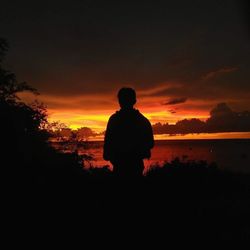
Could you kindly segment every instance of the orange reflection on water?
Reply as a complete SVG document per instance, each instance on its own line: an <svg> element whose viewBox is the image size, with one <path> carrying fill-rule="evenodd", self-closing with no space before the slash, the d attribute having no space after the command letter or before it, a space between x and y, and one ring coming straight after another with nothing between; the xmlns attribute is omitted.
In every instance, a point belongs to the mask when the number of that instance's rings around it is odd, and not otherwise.
<svg viewBox="0 0 250 250"><path fill-rule="evenodd" d="M154 135L154 138L157 140L176 140L180 139L183 140L188 139L186 140L199 139L250 139L250 132L223 132L219 133L204 133L194 134L176 135L170 135L166 134L158 135Z"/></svg>

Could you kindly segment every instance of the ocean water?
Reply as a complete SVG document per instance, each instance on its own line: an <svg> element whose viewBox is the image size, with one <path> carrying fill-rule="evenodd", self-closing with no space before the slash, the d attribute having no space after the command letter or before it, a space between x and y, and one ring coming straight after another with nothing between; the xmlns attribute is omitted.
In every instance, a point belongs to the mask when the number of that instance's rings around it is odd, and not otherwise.
<svg viewBox="0 0 250 250"><path fill-rule="evenodd" d="M211 140L207 139L208 140L161 140L155 141L155 147L152 149L151 154L152 155L150 160L144 160L144 163L146 170L152 165L157 163L161 165L166 161L170 161L178 157L184 161L195 160L197 161L204 160L210 163L215 162L219 168L235 172L250 173L250 139L215 139ZM67 145L60 143L53 143L55 147L65 151L72 151L77 149L79 154L83 155L84 154L91 155L94 159L85 163L85 167L101 167L107 165L112 168L110 163L102 159L103 149L103 141L96 141L94 142L79 143L77 147L76 144Z"/></svg>

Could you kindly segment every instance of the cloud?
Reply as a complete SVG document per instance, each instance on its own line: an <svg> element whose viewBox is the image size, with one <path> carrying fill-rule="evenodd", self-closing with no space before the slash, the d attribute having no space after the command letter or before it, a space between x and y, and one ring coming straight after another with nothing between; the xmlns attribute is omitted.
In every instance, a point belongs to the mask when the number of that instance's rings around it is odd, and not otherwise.
<svg viewBox="0 0 250 250"><path fill-rule="evenodd" d="M205 133L228 132L250 132L250 111L239 112L235 112L225 103L219 103L216 107L212 109L210 113L210 117L205 121L200 121L202 120L196 118L180 120L176 124L172 125L167 123L163 124L161 123L157 123L153 125L153 130L155 134L178 134L201 133Z"/></svg>
<svg viewBox="0 0 250 250"><path fill-rule="evenodd" d="M174 105L186 102L187 100L187 98L183 97L179 98L174 98L169 100L168 102L162 104L165 105Z"/></svg>
<svg viewBox="0 0 250 250"><path fill-rule="evenodd" d="M172 114L174 114L178 112L175 110L167 110Z"/></svg>
<svg viewBox="0 0 250 250"><path fill-rule="evenodd" d="M234 72L238 70L238 67L227 67L214 71L212 71L206 74L201 78L204 80L209 80L222 75Z"/></svg>

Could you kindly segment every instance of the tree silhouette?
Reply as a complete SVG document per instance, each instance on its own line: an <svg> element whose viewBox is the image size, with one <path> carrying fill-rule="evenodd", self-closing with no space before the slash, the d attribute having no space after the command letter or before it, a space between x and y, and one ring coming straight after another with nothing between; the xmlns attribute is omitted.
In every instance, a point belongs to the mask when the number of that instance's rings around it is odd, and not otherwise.
<svg viewBox="0 0 250 250"><path fill-rule="evenodd" d="M8 48L8 44L4 39L0 39L0 115L1 119L0 126L0 134L1 158L0 156L1 169L5 175L5 179L9 186L17 190L21 190L27 186L32 194L32 188L37 185L37 179L55 180L59 174L65 178L83 172L83 158L76 153L64 153L53 148L49 140L51 135L47 129L50 128L47 118L47 111L44 105L36 100L32 104L27 104L17 96L19 92L28 91L34 94L38 94L37 90L24 82L18 82L14 73L4 68L2 63Z"/></svg>
<svg viewBox="0 0 250 250"><path fill-rule="evenodd" d="M88 138L96 135L91 128L86 127L82 127L77 130L77 134L80 139L86 140L90 139Z"/></svg>
<svg viewBox="0 0 250 250"><path fill-rule="evenodd" d="M0 107L1 113L0 134L1 136L3 157L7 165L16 166L25 166L32 165L35 159L37 159L39 154L47 148L48 133L45 130L47 119L46 109L43 104L36 101L28 105L18 97L18 93L25 91L29 91L36 95L38 94L37 90L29 85L25 82L18 82L15 74L9 70L6 70L3 66L3 62L9 46L5 39L0 39Z"/></svg>

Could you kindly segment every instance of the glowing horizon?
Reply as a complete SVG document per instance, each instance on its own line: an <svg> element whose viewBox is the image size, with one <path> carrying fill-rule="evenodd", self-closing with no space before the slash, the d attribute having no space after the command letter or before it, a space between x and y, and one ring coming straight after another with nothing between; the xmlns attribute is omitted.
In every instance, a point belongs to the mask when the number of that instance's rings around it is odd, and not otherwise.
<svg viewBox="0 0 250 250"><path fill-rule="evenodd" d="M115 93L109 92L110 93L100 94L95 93L91 95L65 96L56 96L43 94L36 98L47 106L48 122L59 122L64 124L68 127L73 130L83 127L88 127L97 133L101 133L105 131L108 120L111 115L120 109ZM158 123L165 124L167 123L173 125L182 120L195 118L205 122L210 116L210 112L221 101L216 99L208 102L207 100L197 99L196 100L181 98L168 98L161 96L153 96L156 91L164 90L170 86L166 84L160 87L146 90L141 90L137 91L138 95L137 102L135 106L144 116L148 118L152 125ZM28 103L34 101L34 96L28 93L23 93L19 96ZM210 137L204 134L200 135L196 134L191 136L182 136L182 138L196 138L198 139ZM216 138L220 137L224 139L225 133L216 135ZM235 106L236 107L236 112L244 110L243 108ZM227 134L226 138L231 138L231 134ZM239 137L250 136L245 134L243 134ZM228 100L229 103L234 100Z"/></svg>
<svg viewBox="0 0 250 250"><path fill-rule="evenodd" d="M106 125L110 116L117 111L113 110L109 112L105 112L102 114L90 114L92 113L87 114L83 112L79 111L72 112L71 110L59 111L52 110L48 109L48 122L58 121L64 124L68 127L74 130L78 129L82 127L89 127L94 131L98 133L102 132L106 129ZM153 112L142 112L144 116L148 118L152 125L159 122L164 123L174 124L178 121L184 119L188 119L195 118L205 120L210 117L208 115L202 114L194 116L190 114L185 116L175 116L170 114L166 111L157 111Z"/></svg>
<svg viewBox="0 0 250 250"><path fill-rule="evenodd" d="M82 115L80 112L75 114L71 112L67 113L68 112L55 112L54 115L49 116L49 121L53 121L57 120L63 123L71 129L76 130L82 127L87 127L91 128L94 132L98 133L102 133L106 128L106 124L110 115L113 114L106 113L101 115L91 114ZM203 139L250 139L250 132L214 132L212 133L200 133L178 134L174 135L166 134L154 134L155 140L187 140L198 139L196 140ZM153 126L156 122L160 122L163 120L152 120L151 117L155 115L161 115L166 113L163 110L162 112L148 113L143 113L150 121ZM209 116L201 115L195 117L191 115L183 117L182 119L186 119L197 118L202 120L206 120ZM104 135L98 135L94 137L90 137L90 141L104 141ZM168 124L174 124L180 120L178 116L175 121L172 116L172 123ZM84 125L82 125L81 121L85 121Z"/></svg>

